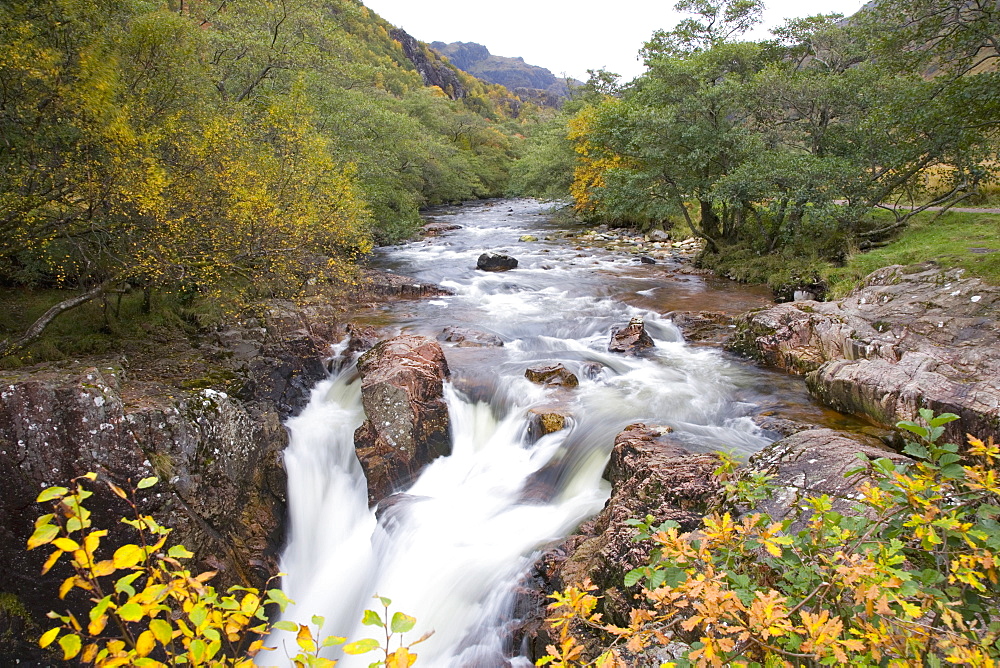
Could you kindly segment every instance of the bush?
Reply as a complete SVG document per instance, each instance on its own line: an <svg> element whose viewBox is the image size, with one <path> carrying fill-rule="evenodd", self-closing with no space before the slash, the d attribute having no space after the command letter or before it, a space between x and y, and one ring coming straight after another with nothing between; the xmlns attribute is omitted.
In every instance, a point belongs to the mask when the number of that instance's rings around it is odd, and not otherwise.
<svg viewBox="0 0 1000 668"><path fill-rule="evenodd" d="M38 518L27 549L50 545L53 549L43 568L43 575L66 555L73 572L59 587L60 600L77 588L85 592L92 606L83 622L72 613L48 615L61 623L42 634L39 643L43 649L57 643L65 660L74 659L103 668L129 666L156 668L175 665L252 668L254 656L263 650L268 634L276 630L295 633L298 654L290 659L296 667L328 668L337 662L319 655L324 648L339 645L345 654L362 654L382 648L385 658L370 665L403 668L413 665L417 657L410 648L429 637L429 633L410 645L402 646L402 635L411 630L417 620L398 611L389 618L390 599L377 597L384 607L383 616L371 609L364 612L363 624L384 628L384 641L363 639L348 643L344 637L320 635L325 619L313 615L310 626L285 620L271 623L264 612L269 605L283 612L291 601L279 588L270 588L262 594L254 588L233 586L223 595L207 584L215 572L193 574L182 563L194 555L181 545L166 547L170 530L139 510L134 492L156 485L157 478L144 478L129 493L108 480L107 487L131 506L135 517L121 519L136 531L137 541L117 548L109 559L100 558L101 541L109 531L94 528L84 501L94 494L83 485L98 478L93 472L74 479L72 488L50 487L42 491L37 502L51 502L54 511ZM399 648L390 650L390 640L398 634Z"/></svg>
<svg viewBox="0 0 1000 668"><path fill-rule="evenodd" d="M639 540L652 540L656 546L648 565L628 573L625 585L643 584L648 606L634 611L627 629L606 625L593 612L597 601L588 583L553 594L550 623L559 633L559 641L537 665L584 666L578 634L586 626L615 639L613 645L592 665L624 667L620 645L633 653L672 643L686 643L680 657L664 666L755 666L828 665L881 666L942 665L995 666L1000 654L1000 527L999 445L970 437L963 457L955 444L937 445L945 424L958 417L921 411L925 424L901 422L898 426L919 436L903 450L916 461L898 465L885 458L860 463L870 480L860 489L854 514L835 513L829 496L806 498L797 515L778 522L752 508L770 490L766 480L733 477L733 463L724 464L717 473L725 477L729 501L744 513L717 513L705 518L702 529L682 536L672 521L653 527L651 518L636 522ZM804 528L793 533L788 529L797 519Z"/></svg>

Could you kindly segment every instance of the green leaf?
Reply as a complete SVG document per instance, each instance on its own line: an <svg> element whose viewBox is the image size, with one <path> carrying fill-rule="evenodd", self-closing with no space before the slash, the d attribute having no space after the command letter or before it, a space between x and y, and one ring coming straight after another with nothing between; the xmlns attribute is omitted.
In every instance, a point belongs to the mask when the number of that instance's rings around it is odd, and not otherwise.
<svg viewBox="0 0 1000 668"><path fill-rule="evenodd" d="M125 621L134 622L141 620L144 616L143 611L140 605L134 602L129 602L117 609L117 615Z"/></svg>
<svg viewBox="0 0 1000 668"><path fill-rule="evenodd" d="M115 591L121 593L127 593L130 597L135 595L135 590L132 583L144 573L140 570L120 578L115 585Z"/></svg>
<svg viewBox="0 0 1000 668"><path fill-rule="evenodd" d="M625 587L631 587L638 583L642 578L644 574L642 570L637 568L630 571L625 575L624 582Z"/></svg>
<svg viewBox="0 0 1000 668"><path fill-rule="evenodd" d="M932 427L937 427L961 419L958 415L951 413L943 413L931 419L927 420L929 425Z"/></svg>
<svg viewBox="0 0 1000 668"><path fill-rule="evenodd" d="M391 622L391 631L394 633L405 633L413 629L416 623L416 618L407 615L401 612L396 612L393 616Z"/></svg>
<svg viewBox="0 0 1000 668"><path fill-rule="evenodd" d="M174 545L168 551L168 555L173 558L178 559L190 559L195 555L182 545Z"/></svg>
<svg viewBox="0 0 1000 668"><path fill-rule="evenodd" d="M944 466L957 462L961 461L962 457L956 454L952 453L946 453L940 457L939 461L939 465Z"/></svg>
<svg viewBox="0 0 1000 668"><path fill-rule="evenodd" d="M158 481L158 477L152 476L141 479L136 486L137 489L145 489L154 486Z"/></svg>
<svg viewBox="0 0 1000 668"><path fill-rule="evenodd" d="M80 637L75 634L68 634L63 636L59 640L59 644L64 653L63 659L68 660L74 658L79 652L82 645Z"/></svg>
<svg viewBox="0 0 1000 668"><path fill-rule="evenodd" d="M267 591L267 600L278 605L279 609L284 612L287 606L293 602L280 588L273 588Z"/></svg>
<svg viewBox="0 0 1000 668"><path fill-rule="evenodd" d="M36 502L40 503L53 500L64 496L68 493L68 489L64 487L50 487L43 490L37 497Z"/></svg>
<svg viewBox="0 0 1000 668"><path fill-rule="evenodd" d="M385 626L380 616L377 612L370 610L365 610L362 621L363 625L380 626L378 627Z"/></svg>
<svg viewBox="0 0 1000 668"><path fill-rule="evenodd" d="M50 524L43 524L37 528L27 542L27 548L30 550L35 548L52 542L58 534L58 526Z"/></svg>
<svg viewBox="0 0 1000 668"><path fill-rule="evenodd" d="M318 615L313 615L311 619L312 624L321 629L325 622L325 617Z"/></svg>
<svg viewBox="0 0 1000 668"><path fill-rule="evenodd" d="M326 647L343 644L346 640L346 638L337 636L332 636L332 635L325 638L321 643L321 647Z"/></svg>
<svg viewBox="0 0 1000 668"><path fill-rule="evenodd" d="M298 624L291 621L286 620L282 620L275 623L272 628L279 630L290 632L298 632Z"/></svg>
<svg viewBox="0 0 1000 668"><path fill-rule="evenodd" d="M165 646L169 644L172 638L173 630L172 626L166 621L162 619L156 618L149 621L149 629L160 644Z"/></svg>
<svg viewBox="0 0 1000 668"><path fill-rule="evenodd" d="M963 466L953 463L941 468L941 474L944 478L953 480L962 479L965 477L965 472Z"/></svg>
<svg viewBox="0 0 1000 668"><path fill-rule="evenodd" d="M381 646L379 641L372 639L362 639L343 646L343 651L347 654L356 655L365 653L380 648Z"/></svg>
<svg viewBox="0 0 1000 668"><path fill-rule="evenodd" d="M379 596L375 596L382 604L384 607L388 608L392 603L391 599L390 599L386 597Z"/></svg>
<svg viewBox="0 0 1000 668"><path fill-rule="evenodd" d="M930 453L926 447L920 444L912 442L907 442L907 443L903 450L903 453L917 458L926 460L930 459Z"/></svg>

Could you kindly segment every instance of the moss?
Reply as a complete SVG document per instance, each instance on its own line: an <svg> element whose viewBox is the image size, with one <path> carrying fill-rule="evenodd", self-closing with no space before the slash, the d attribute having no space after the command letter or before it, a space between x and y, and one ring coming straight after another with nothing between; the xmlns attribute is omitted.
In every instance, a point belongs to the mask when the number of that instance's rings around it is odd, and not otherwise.
<svg viewBox="0 0 1000 668"><path fill-rule="evenodd" d="M8 592L0 592L0 613L10 618L19 618L29 622L32 619L30 614L18 596Z"/></svg>

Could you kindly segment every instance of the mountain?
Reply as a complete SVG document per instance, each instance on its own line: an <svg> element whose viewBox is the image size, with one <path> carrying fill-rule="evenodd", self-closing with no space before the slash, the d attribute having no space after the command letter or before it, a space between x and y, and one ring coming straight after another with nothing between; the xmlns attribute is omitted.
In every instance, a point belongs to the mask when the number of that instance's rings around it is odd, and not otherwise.
<svg viewBox="0 0 1000 668"><path fill-rule="evenodd" d="M507 57L494 55L483 45L472 42L455 42L448 44L436 40L430 45L433 49L449 59L454 66L487 82L502 85L522 98L557 107L569 95L571 87L583 85L579 81L557 77L549 70L543 67L527 64L522 57Z"/></svg>

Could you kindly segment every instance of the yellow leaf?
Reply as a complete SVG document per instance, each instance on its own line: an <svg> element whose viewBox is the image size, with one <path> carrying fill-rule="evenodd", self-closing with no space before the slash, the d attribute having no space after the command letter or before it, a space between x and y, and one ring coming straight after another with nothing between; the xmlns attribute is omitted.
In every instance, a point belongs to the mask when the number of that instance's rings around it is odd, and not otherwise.
<svg viewBox="0 0 1000 668"><path fill-rule="evenodd" d="M60 599L64 599L66 595L76 584L77 576L71 576L65 580L60 587L58 595Z"/></svg>
<svg viewBox="0 0 1000 668"><path fill-rule="evenodd" d="M144 560L146 556L144 550L136 545L132 544L128 544L116 549L112 560L115 568L122 569L132 568Z"/></svg>
<svg viewBox="0 0 1000 668"><path fill-rule="evenodd" d="M55 546L61 550L71 552L80 549L80 545L75 541L66 537L60 537L52 541Z"/></svg>
<svg viewBox="0 0 1000 668"><path fill-rule="evenodd" d="M63 554L63 550L55 550L49 557L46 561L42 568L41 574L43 575L47 573Z"/></svg>
<svg viewBox="0 0 1000 668"><path fill-rule="evenodd" d="M58 635L60 631L60 627L56 627L47 631L43 634L39 640L39 646L42 648L48 647L55 639Z"/></svg>
<svg viewBox="0 0 1000 668"><path fill-rule="evenodd" d="M92 570L94 577L103 577L114 573L116 569L112 561L108 560L103 560L93 565Z"/></svg>
<svg viewBox="0 0 1000 668"><path fill-rule="evenodd" d="M88 633L93 636L97 636L103 631L107 624L108 619L107 615L99 615L88 624Z"/></svg>
<svg viewBox="0 0 1000 668"><path fill-rule="evenodd" d="M143 657L147 656L155 647L156 641L153 633L149 630L144 630L139 636L136 641L135 649L138 654Z"/></svg>

